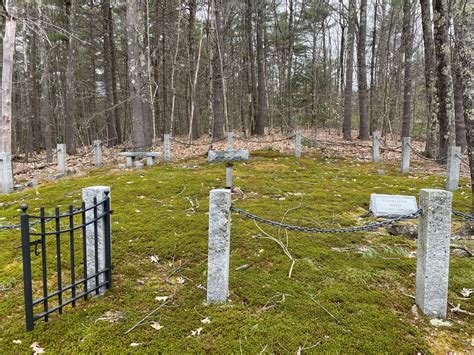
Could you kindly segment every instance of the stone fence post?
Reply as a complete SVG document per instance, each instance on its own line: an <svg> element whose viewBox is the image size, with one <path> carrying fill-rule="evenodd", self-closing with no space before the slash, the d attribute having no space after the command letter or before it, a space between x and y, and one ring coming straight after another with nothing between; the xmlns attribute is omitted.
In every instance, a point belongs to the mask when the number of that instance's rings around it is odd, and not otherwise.
<svg viewBox="0 0 474 355"><path fill-rule="evenodd" d="M461 160L461 147L450 146L448 147L447 168L447 176L446 180L445 185L446 190L450 191L454 191L458 189L459 185L459 181Z"/></svg>
<svg viewBox="0 0 474 355"><path fill-rule="evenodd" d="M411 141L410 137L403 137L402 140L402 156L401 169L401 173L407 173L409 172L410 162L410 141Z"/></svg>
<svg viewBox="0 0 474 355"><path fill-rule="evenodd" d="M1 194L7 194L13 192L14 185L13 178L11 155L10 153L0 153L0 167L1 189Z"/></svg>
<svg viewBox="0 0 474 355"><path fill-rule="evenodd" d="M296 133L295 138L295 157L299 159L300 157L301 159L301 146L302 136L301 131L298 130Z"/></svg>
<svg viewBox="0 0 474 355"><path fill-rule="evenodd" d="M431 189L422 189L420 192L420 207L423 211L420 217L418 230L417 249L416 282L416 303L420 308L424 314L430 317L438 317L445 318L447 311L448 280L449 268L451 227L452 193L448 191Z"/></svg>
<svg viewBox="0 0 474 355"><path fill-rule="evenodd" d="M233 136L233 132L228 132L227 135L227 151L232 151L233 149L233 142L234 144Z"/></svg>
<svg viewBox="0 0 474 355"><path fill-rule="evenodd" d="M232 189L233 185L233 164L231 163L227 163L226 166L226 189Z"/></svg>
<svg viewBox="0 0 474 355"><path fill-rule="evenodd" d="M65 174L67 173L66 156L66 145L64 144L57 144L57 148L58 168L58 172L61 174Z"/></svg>
<svg viewBox="0 0 474 355"><path fill-rule="evenodd" d="M96 273L95 244L95 237L94 232L95 229L94 222L86 226L86 247L87 269L87 275L92 275ZM102 201L106 198L106 192L108 192L110 198L110 187L102 186L93 186L82 189L82 197L86 208L92 207L94 204L94 197L98 203ZM98 263L97 270L103 270L106 266L105 243L105 227L103 219L99 218L97 222L97 229ZM86 224L94 219L94 209L86 210ZM95 278L92 278L87 281L87 286L88 290L92 289L96 287L96 282ZM98 279L100 284L105 281L105 274L100 274ZM103 213L103 205L99 205L97 209L97 214L100 215ZM106 290L106 286L99 287L99 294L103 294Z"/></svg>
<svg viewBox="0 0 474 355"><path fill-rule="evenodd" d="M172 160L171 143L171 138L170 134L164 134L164 142L163 140L164 146L164 153L163 155L164 161L170 161Z"/></svg>
<svg viewBox="0 0 474 355"><path fill-rule="evenodd" d="M101 141L99 140L94 140L93 144L94 162L94 163L96 167L101 167L102 165L102 150Z"/></svg>
<svg viewBox="0 0 474 355"><path fill-rule="evenodd" d="M231 191L228 189L215 189L210 191L209 218L208 253L207 297L207 303L221 303L227 301L229 282L230 249L231 197Z"/></svg>
<svg viewBox="0 0 474 355"><path fill-rule="evenodd" d="M380 161L380 132L376 131L374 131L372 137L372 161L376 163Z"/></svg>

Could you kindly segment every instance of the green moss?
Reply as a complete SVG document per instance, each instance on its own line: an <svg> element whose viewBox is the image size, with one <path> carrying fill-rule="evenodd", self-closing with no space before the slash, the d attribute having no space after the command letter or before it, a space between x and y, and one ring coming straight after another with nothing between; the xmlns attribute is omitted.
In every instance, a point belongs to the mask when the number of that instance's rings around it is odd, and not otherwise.
<svg viewBox="0 0 474 355"><path fill-rule="evenodd" d="M416 248L416 242L404 238L387 236L383 230L369 233L325 235L288 232L288 249L296 261L291 280L287 275L292 262L272 240L252 238L261 233L252 222L235 215L232 222L230 303L220 306L205 306L205 292L200 285L206 285L208 196L210 189L223 186L225 179L224 164L209 165L201 158L139 171L124 172L105 168L90 171L86 177L66 179L0 198L4 223L18 221L20 203L28 203L30 213L36 213L42 204L51 212L58 203L64 210L68 204L80 205L82 187L98 184L112 186L114 287L103 297L77 302L77 308L67 307L62 315L53 315L48 323L37 322L34 332L24 331L20 238L18 231L1 232L0 267L0 307L0 349L4 352L28 352L30 344L36 341L48 352L116 352L121 351L182 353L197 352L288 352L318 344L312 351L373 353L429 351L438 348L438 341L452 350L466 349L473 323L466 317L449 315L455 326L437 334L423 317L416 318L411 311L413 300L407 295L414 294L416 260L410 255ZM437 175L416 174L401 176L398 165L389 164L353 163L347 160L314 157L297 160L274 151L266 150L252 153L252 160L235 165L235 182L246 195L233 201L237 206L269 218L302 225L341 226L365 223L370 193L417 194L422 187L442 187L444 178ZM472 288L474 273L471 260L452 256L450 271L450 301L469 311L474 312L473 301L458 298L459 292L463 287ZM128 335L123 333L160 304L154 297L174 295L175 299ZM468 210L471 202L468 187L454 193L454 208ZM98 320L107 311L122 312L124 318L112 323ZM286 242L286 233L262 225L266 232ZM164 327L158 332L150 326L150 321L157 321ZM37 268L34 272L36 289L42 286ZM191 331L203 327L200 337L191 336ZM63 262L66 278L69 259L65 256ZM158 255L160 263L150 262L150 255ZM39 268L40 257L33 256L33 265ZM57 287L51 271L49 287ZM47 261L52 271L56 261L53 257ZM211 319L210 325L200 323L205 316ZM378 176L377 169L385 169L386 175ZM141 343L140 347L129 347L130 343ZM239 271L234 270L243 265L249 266Z"/></svg>

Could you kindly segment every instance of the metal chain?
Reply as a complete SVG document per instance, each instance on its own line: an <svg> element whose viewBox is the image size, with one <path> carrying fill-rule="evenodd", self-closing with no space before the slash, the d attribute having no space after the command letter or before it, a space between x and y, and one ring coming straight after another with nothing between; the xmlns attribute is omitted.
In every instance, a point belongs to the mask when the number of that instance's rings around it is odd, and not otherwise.
<svg viewBox="0 0 474 355"><path fill-rule="evenodd" d="M464 158L456 153L455 156L459 159L462 164L464 164L469 167L470 166L469 162L464 159Z"/></svg>
<svg viewBox="0 0 474 355"><path fill-rule="evenodd" d="M461 211L456 210L452 210L452 213L457 216L462 218L470 222L474 222L474 217L473 215L469 215Z"/></svg>
<svg viewBox="0 0 474 355"><path fill-rule="evenodd" d="M383 149L389 151L399 153L401 153L400 149L403 147L399 146L394 148L387 146L384 142L383 143L379 137L375 137Z"/></svg>
<svg viewBox="0 0 474 355"><path fill-rule="evenodd" d="M422 159L427 161L438 162L438 163L441 162L445 161L447 157L439 158L437 159L425 157L422 153L418 152L411 144L408 144L408 145L413 153Z"/></svg>
<svg viewBox="0 0 474 355"><path fill-rule="evenodd" d="M171 140L177 143L182 145L193 146L210 146L208 145L218 143L228 139L226 138L228 137L224 137L220 139L213 141L210 143L209 142L205 143L195 143L182 141L172 137Z"/></svg>
<svg viewBox="0 0 474 355"><path fill-rule="evenodd" d="M279 142L284 141L295 138L295 136L297 135L293 134L292 135L284 137L280 139L274 139L270 141L262 141L250 139L246 137L242 136L235 136L233 137L237 140L240 140L246 142L262 144L276 143Z"/></svg>
<svg viewBox="0 0 474 355"><path fill-rule="evenodd" d="M371 223L361 226L357 226L337 228L327 228L307 227L285 224L267 219L238 208L231 204L231 211L235 212L240 215L255 221L275 227L281 228L292 231L312 233L349 233L365 231L369 231L394 224L394 223L405 220L414 219L418 217L422 213L421 209L413 213L389 219L384 221Z"/></svg>

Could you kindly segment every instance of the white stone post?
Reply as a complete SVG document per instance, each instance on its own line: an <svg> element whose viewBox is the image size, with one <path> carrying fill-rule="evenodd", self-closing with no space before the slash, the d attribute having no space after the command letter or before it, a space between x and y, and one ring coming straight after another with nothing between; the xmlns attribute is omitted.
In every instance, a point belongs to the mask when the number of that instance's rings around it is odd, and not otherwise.
<svg viewBox="0 0 474 355"><path fill-rule="evenodd" d="M295 140L295 157L299 159L300 157L301 159L301 144L302 138L301 131L297 131L296 133Z"/></svg>
<svg viewBox="0 0 474 355"><path fill-rule="evenodd" d="M86 248L87 270L87 275L92 275L96 273L95 246L95 229L94 222L86 226ZM106 198L106 192L109 192L109 198L110 196L110 187L104 186L93 186L82 189L82 198L85 203L86 209L94 205L94 197L98 203L102 201ZM99 271L103 270L106 266L105 245L105 235L103 219L99 219L97 222L98 268ZM92 221L94 218L94 209L86 210L86 223ZM92 278L87 281L87 288L90 290L96 287L96 278ZM103 204L97 207L97 214L100 215L103 213ZM105 281L105 275L101 274L98 279L100 284ZM105 286L99 288L99 294L103 294L107 288ZM96 293L92 293L93 296Z"/></svg>
<svg viewBox="0 0 474 355"><path fill-rule="evenodd" d="M171 143L171 138L170 134L164 134L164 153L163 157L165 161L170 161L172 160Z"/></svg>
<svg viewBox="0 0 474 355"><path fill-rule="evenodd" d="M67 170L66 161L66 145L64 144L57 144L57 148L58 166L58 172L61 174L66 174Z"/></svg>
<svg viewBox="0 0 474 355"><path fill-rule="evenodd" d="M450 146L448 147L447 168L447 176L446 180L445 185L446 190L450 191L454 191L458 189L459 185L459 180L461 160L461 147Z"/></svg>
<svg viewBox="0 0 474 355"><path fill-rule="evenodd" d="M207 303L221 303L227 301L229 280L230 248L231 198L231 191L228 189L215 189L210 191L209 218L208 255L207 296Z"/></svg>
<svg viewBox="0 0 474 355"><path fill-rule="evenodd" d="M380 161L380 132L376 131L377 132L373 132L372 141L372 161L376 163Z"/></svg>
<svg viewBox="0 0 474 355"><path fill-rule="evenodd" d="M233 185L233 165L232 163L228 163L226 166L226 188L228 189L232 189Z"/></svg>
<svg viewBox="0 0 474 355"><path fill-rule="evenodd" d="M416 302L424 314L430 317L438 317L445 318L447 310L448 280L450 248L451 226L452 193L448 191L431 189L422 189L420 192L420 207L423 211L420 217L418 230L417 249L416 284Z"/></svg>
<svg viewBox="0 0 474 355"><path fill-rule="evenodd" d="M93 145L94 159L94 163L96 167L101 167L102 165L102 150L101 141L99 140L94 140Z"/></svg>
<svg viewBox="0 0 474 355"><path fill-rule="evenodd" d="M13 192L14 185L13 178L11 155L10 153L0 153L0 167L1 189L1 193L6 194Z"/></svg>
<svg viewBox="0 0 474 355"><path fill-rule="evenodd" d="M234 144L233 136L233 132L228 132L227 135L227 151L232 151L233 149L233 142Z"/></svg>
<svg viewBox="0 0 474 355"><path fill-rule="evenodd" d="M401 169L401 173L407 173L409 172L410 162L410 141L411 141L410 137L403 137L402 140L402 156Z"/></svg>

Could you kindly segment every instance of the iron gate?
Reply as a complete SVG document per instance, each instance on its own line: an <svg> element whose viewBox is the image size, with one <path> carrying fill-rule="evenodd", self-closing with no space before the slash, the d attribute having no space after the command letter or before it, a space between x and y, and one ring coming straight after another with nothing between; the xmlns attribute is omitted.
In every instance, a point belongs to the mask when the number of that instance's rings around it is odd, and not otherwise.
<svg viewBox="0 0 474 355"><path fill-rule="evenodd" d="M91 206L87 206L83 201L81 207L74 209L71 204L65 213L60 214L60 208L56 207L54 215L46 215L44 207L40 208L40 216L27 214L27 205L22 205L21 227L26 325L28 331L33 330L35 320L42 319L47 322L50 314L57 311L62 314L63 308L70 304L75 307L76 301L82 299L87 300L89 294L98 295L112 286L111 270L111 255L110 200L109 193L105 191L105 198L99 202L95 197ZM41 256L41 288L33 281L39 267L32 268L32 247L34 247L34 256ZM51 292L51 280L48 276L48 269L52 264L56 266L56 289ZM62 244L68 244L68 260L62 258ZM48 261L47 252L51 247L56 260ZM68 274L64 279L70 279L67 281L63 280L64 271ZM33 300L35 294L42 295ZM35 308L40 308L41 312L35 312ZM34 260L35 264L39 264L39 260Z"/></svg>

